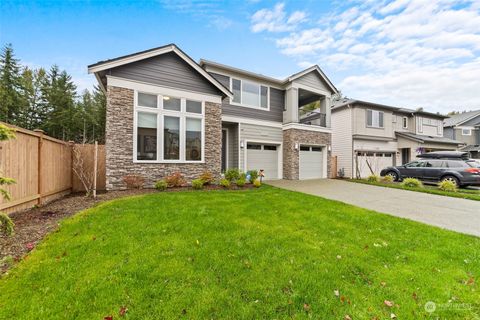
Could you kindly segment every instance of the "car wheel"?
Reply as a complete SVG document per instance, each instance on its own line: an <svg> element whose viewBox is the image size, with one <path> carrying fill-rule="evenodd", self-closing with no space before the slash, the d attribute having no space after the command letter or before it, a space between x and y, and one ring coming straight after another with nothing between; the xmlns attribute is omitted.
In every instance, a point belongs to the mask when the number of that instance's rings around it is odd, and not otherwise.
<svg viewBox="0 0 480 320"><path fill-rule="evenodd" d="M397 173L393 171L390 171L386 173L386 176L391 176L393 179L393 181L398 181L399 178Z"/></svg>
<svg viewBox="0 0 480 320"><path fill-rule="evenodd" d="M457 187L460 187L460 184L459 179L453 176L446 176L442 178L441 181L450 181L454 183Z"/></svg>

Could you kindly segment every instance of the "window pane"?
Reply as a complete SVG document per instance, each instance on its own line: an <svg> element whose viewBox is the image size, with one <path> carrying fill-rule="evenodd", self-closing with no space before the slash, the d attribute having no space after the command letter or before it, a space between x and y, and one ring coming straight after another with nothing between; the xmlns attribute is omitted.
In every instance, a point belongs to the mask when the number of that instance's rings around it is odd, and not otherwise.
<svg viewBox="0 0 480 320"><path fill-rule="evenodd" d="M241 103L241 81L236 79L232 79L232 89L234 97L233 98L233 102Z"/></svg>
<svg viewBox="0 0 480 320"><path fill-rule="evenodd" d="M139 112L137 118L137 160L157 160L157 114L145 113Z"/></svg>
<svg viewBox="0 0 480 320"><path fill-rule="evenodd" d="M312 147L312 151L317 152L321 152L322 150L322 148L320 147Z"/></svg>
<svg viewBox="0 0 480 320"><path fill-rule="evenodd" d="M157 96L155 95L140 93L138 93L138 105L144 107L148 107L157 108Z"/></svg>
<svg viewBox="0 0 480 320"><path fill-rule="evenodd" d="M378 126L381 127L383 127L383 119L384 113L382 112L378 112L379 118Z"/></svg>
<svg viewBox="0 0 480 320"><path fill-rule="evenodd" d="M268 108L268 96L267 98L268 92L268 88L264 86L261 86L261 107L264 108Z"/></svg>
<svg viewBox="0 0 480 320"><path fill-rule="evenodd" d="M261 145L259 144L247 144L247 149L252 149L259 150L261 149Z"/></svg>
<svg viewBox="0 0 480 320"><path fill-rule="evenodd" d="M300 146L300 151L310 151L310 147L308 146Z"/></svg>
<svg viewBox="0 0 480 320"><path fill-rule="evenodd" d="M243 83L242 94L242 104L245 104L251 106L259 107L260 100L259 97L259 86L255 84L248 82L244 81Z"/></svg>
<svg viewBox="0 0 480 320"><path fill-rule="evenodd" d="M186 111L188 112L201 114L202 112L202 103L197 101L193 101L187 100L186 103Z"/></svg>
<svg viewBox="0 0 480 320"><path fill-rule="evenodd" d="M181 101L179 98L175 98L167 96L163 96L163 107L165 110L180 111L181 109Z"/></svg>
<svg viewBox="0 0 480 320"><path fill-rule="evenodd" d="M277 149L277 147L273 145L264 145L264 150L276 151Z"/></svg>
<svg viewBox="0 0 480 320"><path fill-rule="evenodd" d="M201 159L202 150L201 123L201 119L186 118L186 160L195 161L200 161Z"/></svg>
<svg viewBox="0 0 480 320"><path fill-rule="evenodd" d="M180 122L178 117L173 117L165 116L164 119L164 159L169 160L179 160L179 152L180 148L179 147L180 143L179 132Z"/></svg>
<svg viewBox="0 0 480 320"><path fill-rule="evenodd" d="M367 124L368 126L372 126L372 110L367 110Z"/></svg>

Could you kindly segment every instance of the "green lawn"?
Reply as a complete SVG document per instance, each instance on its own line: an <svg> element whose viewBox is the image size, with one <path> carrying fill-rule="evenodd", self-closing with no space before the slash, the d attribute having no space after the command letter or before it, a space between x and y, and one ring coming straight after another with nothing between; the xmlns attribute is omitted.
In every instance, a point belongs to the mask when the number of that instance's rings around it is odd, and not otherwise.
<svg viewBox="0 0 480 320"><path fill-rule="evenodd" d="M259 189L241 191L177 192L152 194L116 200L85 211L63 222L59 231L52 234L25 259L0 281L0 319L102 319L106 316L131 319L281 319L288 318L343 319L347 314L353 319L389 319L392 312L400 319L438 318L447 319L471 319L480 317L479 293L480 255L480 239L377 213L330 200L265 186ZM427 301L437 302L437 310L431 315L423 307ZM123 318L118 315L122 305L129 309ZM385 305L385 300L392 302L392 307Z"/></svg>
<svg viewBox="0 0 480 320"><path fill-rule="evenodd" d="M375 182L370 182L364 179L344 179L347 181L372 185L386 187L391 188L402 189L411 191L420 192L439 195L472 200L480 201L480 190L460 188L455 192L450 192L437 189L439 188L435 185L425 185L422 187L404 187L398 182L393 183Z"/></svg>

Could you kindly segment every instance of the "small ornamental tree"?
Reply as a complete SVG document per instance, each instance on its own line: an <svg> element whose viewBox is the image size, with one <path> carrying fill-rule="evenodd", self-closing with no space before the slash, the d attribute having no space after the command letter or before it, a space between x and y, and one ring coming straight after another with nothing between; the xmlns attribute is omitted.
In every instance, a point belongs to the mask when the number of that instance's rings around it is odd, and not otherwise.
<svg viewBox="0 0 480 320"><path fill-rule="evenodd" d="M8 236L13 234L14 228L14 224L10 217L4 213L0 213L0 232ZM8 185L15 183L15 180L7 177L0 176L0 193L4 200L10 200L10 193L2 187ZM10 139L15 138L14 131L10 128L0 123L0 141L5 141Z"/></svg>

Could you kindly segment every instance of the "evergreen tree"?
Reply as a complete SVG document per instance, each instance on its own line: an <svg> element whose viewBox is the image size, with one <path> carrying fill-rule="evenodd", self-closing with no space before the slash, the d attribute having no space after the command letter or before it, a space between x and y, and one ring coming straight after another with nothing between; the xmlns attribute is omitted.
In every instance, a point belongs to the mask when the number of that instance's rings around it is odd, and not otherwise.
<svg viewBox="0 0 480 320"><path fill-rule="evenodd" d="M0 55L0 120L3 121L15 124L19 122L17 117L21 114L24 104L22 101L20 91L21 91L20 68L17 58L15 60L13 49L11 44L7 44L3 49Z"/></svg>

